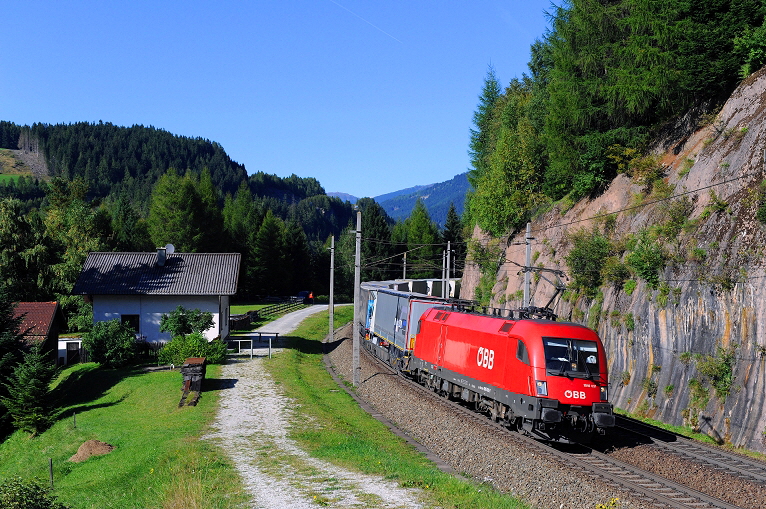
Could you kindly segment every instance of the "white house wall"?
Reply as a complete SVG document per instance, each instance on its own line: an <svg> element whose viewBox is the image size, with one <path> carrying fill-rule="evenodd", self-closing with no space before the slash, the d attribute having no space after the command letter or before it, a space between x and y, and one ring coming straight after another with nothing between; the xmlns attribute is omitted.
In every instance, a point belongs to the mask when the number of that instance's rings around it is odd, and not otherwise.
<svg viewBox="0 0 766 509"><path fill-rule="evenodd" d="M168 314L180 305L188 309L198 309L211 312L213 316L214 326L204 333L207 339L211 340L220 335L224 338L228 333L228 319L229 309L227 296L224 304L224 297L214 296L175 296L137 295L133 296L123 295L93 295L93 314L94 322L116 319L120 320L122 315L139 315L139 334L145 337L148 342L170 341L170 335L159 331L161 315ZM220 323L221 312L224 312L226 328L222 330Z"/></svg>

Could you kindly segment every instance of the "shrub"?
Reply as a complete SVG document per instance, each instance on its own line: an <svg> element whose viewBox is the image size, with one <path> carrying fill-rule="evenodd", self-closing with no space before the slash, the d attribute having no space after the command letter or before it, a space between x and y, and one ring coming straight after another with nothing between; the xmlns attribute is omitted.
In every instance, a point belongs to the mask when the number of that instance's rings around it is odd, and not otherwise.
<svg viewBox="0 0 766 509"><path fill-rule="evenodd" d="M219 364L224 362L227 353L226 344L218 338L210 342L200 333L196 332L189 334L176 336L161 349L158 353L158 359L161 363L168 364L181 365L187 358L194 357L205 357L210 364Z"/></svg>
<svg viewBox="0 0 766 509"><path fill-rule="evenodd" d="M604 295L602 292L598 292L589 310L588 320L587 323L587 327L593 330L597 330L598 328L601 313L604 300Z"/></svg>
<svg viewBox="0 0 766 509"><path fill-rule="evenodd" d="M596 230L587 231L583 229L575 233L571 236L574 246L566 258L566 262L569 268L572 279L572 287L581 289L589 296L594 296L601 284L602 278L601 274L606 258L610 255L611 245L608 239Z"/></svg>
<svg viewBox="0 0 766 509"><path fill-rule="evenodd" d="M634 317L632 313L627 313L624 317L625 326L628 331L633 331L635 328L635 322Z"/></svg>
<svg viewBox="0 0 766 509"><path fill-rule="evenodd" d="M718 347L715 355L704 355L698 360L697 367L700 373L708 377L714 389L719 400L724 401L729 394L734 380L733 371L736 360L735 352L736 344L728 350Z"/></svg>
<svg viewBox="0 0 766 509"><path fill-rule="evenodd" d="M83 347L87 350L90 360L100 363L108 367L116 367L124 365L132 360L136 354L135 333L128 324L123 324L116 320L96 322L91 331L83 335Z"/></svg>
<svg viewBox="0 0 766 509"><path fill-rule="evenodd" d="M664 269L665 261L666 256L660 244L645 230L640 233L635 246L634 251L629 254L626 259L627 264L636 271L641 278L647 281L648 286L652 289L656 289L659 284L659 272Z"/></svg>
<svg viewBox="0 0 766 509"><path fill-rule="evenodd" d="M665 307L668 302L668 297L670 293L670 287L667 283L663 281L659 287L659 292L657 296L657 304L661 307Z"/></svg>
<svg viewBox="0 0 766 509"><path fill-rule="evenodd" d="M627 280L623 285L623 289L629 297L631 294L632 296L633 290L634 292L637 286L637 282L634 280Z"/></svg>
<svg viewBox="0 0 766 509"><path fill-rule="evenodd" d="M657 393L658 388L658 384L656 380L649 378L644 378L642 381L642 388L647 391L647 395L650 397L654 397Z"/></svg>
<svg viewBox="0 0 766 509"><path fill-rule="evenodd" d="M642 157L638 157L631 160L629 164L629 169L627 173L636 181L644 187L645 191L649 191L655 182L661 179L664 175L665 169L661 162L660 156L652 154Z"/></svg>
<svg viewBox="0 0 766 509"><path fill-rule="evenodd" d="M54 496L48 494L48 490L38 480L26 481L19 477L13 477L0 483L0 506L4 509L68 509L68 507L56 501Z"/></svg>
<svg viewBox="0 0 766 509"><path fill-rule="evenodd" d="M704 386L701 381L693 377L689 382L690 395L689 406L692 411L697 410L697 413L705 409L709 402L709 396L708 391Z"/></svg>
<svg viewBox="0 0 766 509"><path fill-rule="evenodd" d="M707 256L707 253L705 249L698 247L694 247L689 250L688 259L691 261L695 261L699 262L704 261Z"/></svg>
<svg viewBox="0 0 766 509"><path fill-rule="evenodd" d="M169 332L172 338L181 335L186 335L195 332L201 333L209 329L213 326L213 322L212 313L208 311L202 311L198 309L189 310L180 305L169 314L164 314L161 316L160 327L160 332Z"/></svg>
<svg viewBox="0 0 766 509"><path fill-rule="evenodd" d="M686 158L679 173L679 177L682 177L687 176L695 161L694 160L690 158Z"/></svg>
<svg viewBox="0 0 766 509"><path fill-rule="evenodd" d="M674 238L681 232L693 210L693 205L691 201L688 197L684 196L668 205L665 210L667 216L667 220L659 226L659 233L665 237L670 239Z"/></svg>
<svg viewBox="0 0 766 509"><path fill-rule="evenodd" d="M617 288L622 288L626 280L630 277L630 273L628 267L620 261L619 257L615 256L609 256L604 261L602 271L601 273L604 280L612 283Z"/></svg>
<svg viewBox="0 0 766 509"><path fill-rule="evenodd" d="M621 373L621 384L622 386L626 386L630 383L631 377L631 372L626 370Z"/></svg>
<svg viewBox="0 0 766 509"><path fill-rule="evenodd" d="M714 212L718 213L722 212L727 211L728 207L728 202L723 201L712 189L708 191L711 198L711 204L707 206Z"/></svg>

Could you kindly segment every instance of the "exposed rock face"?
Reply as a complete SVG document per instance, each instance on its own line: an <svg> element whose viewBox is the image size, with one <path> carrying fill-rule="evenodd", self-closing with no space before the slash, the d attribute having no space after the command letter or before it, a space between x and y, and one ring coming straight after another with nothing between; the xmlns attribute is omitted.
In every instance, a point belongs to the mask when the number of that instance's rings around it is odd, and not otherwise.
<svg viewBox="0 0 766 509"><path fill-rule="evenodd" d="M667 285L664 292L650 289L641 279L632 294L611 285L602 287L603 300L582 298L557 301L555 311L563 318L595 326L608 348L612 401L617 406L675 424L695 424L712 436L752 449L765 451L766 415L766 227L754 217L764 191L759 186L766 176L766 67L741 83L712 124L695 131L675 132L675 139L661 140L657 147L667 170L665 182L675 188L670 199L647 204L655 198L644 198L642 206L635 206L643 187L623 174L617 177L603 194L592 200L582 200L564 213L557 207L532 222L534 265L569 270L564 260L572 247L568 236L584 228L605 231L605 214L616 213L616 221L608 227L613 242L666 220L668 207L683 193L691 200L692 210L686 219L697 220L697 225L680 233L676 239L663 246L670 259L660 277ZM507 262L525 263L524 232L502 240L506 260L497 275L492 306L514 308L521 306L518 294L524 283L518 266ZM734 352L733 384L727 398L717 397L709 376L704 376L699 354L722 360L721 351ZM462 296L471 298L480 279L478 266L468 262L462 284ZM543 280L532 284L533 303L539 306L545 304L553 293L553 287ZM486 245L490 241L477 230L473 237Z"/></svg>

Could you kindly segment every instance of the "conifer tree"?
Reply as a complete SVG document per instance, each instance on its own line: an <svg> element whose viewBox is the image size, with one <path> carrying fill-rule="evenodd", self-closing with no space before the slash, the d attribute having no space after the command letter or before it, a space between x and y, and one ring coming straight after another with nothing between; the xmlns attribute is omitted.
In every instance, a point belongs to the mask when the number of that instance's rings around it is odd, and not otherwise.
<svg viewBox="0 0 766 509"><path fill-rule="evenodd" d="M453 252L452 273L459 277L462 275L462 268L464 264L466 250L463 232L463 226L460 217L457 213L453 202L451 203L446 216L445 225L442 234L442 239L444 243L450 242L450 248Z"/></svg>
<svg viewBox="0 0 766 509"><path fill-rule="evenodd" d="M13 426L18 429L36 435L48 428L52 422L55 408L52 403L50 385L58 372L57 368L44 353L38 344L24 355L23 361L14 368L13 373L6 385L8 396L1 399L2 403L11 415Z"/></svg>
<svg viewBox="0 0 766 509"><path fill-rule="evenodd" d="M203 234L198 227L199 202L194 183L189 175L180 178L175 171L171 169L161 177L157 181L152 192L149 213L147 220L151 237L155 246L162 246L172 242L178 252L198 252Z"/></svg>
<svg viewBox="0 0 766 509"><path fill-rule="evenodd" d="M389 259L393 252L391 244L391 230L386 212L380 205L370 198L362 198L357 204L362 212L362 233L363 241L361 247L362 281L381 281L394 278L398 274L398 270L390 270L393 260Z"/></svg>
<svg viewBox="0 0 766 509"><path fill-rule="evenodd" d="M471 135L469 149L473 170L469 171L468 179L473 184L485 172L488 166L488 156L491 151L492 141L492 126L495 104L500 96L501 90L495 75L494 68L490 66L487 73L477 109L473 116L473 122L475 127L470 130Z"/></svg>
<svg viewBox="0 0 766 509"><path fill-rule="evenodd" d="M3 403L3 398L9 396L6 385L14 367L20 361L22 349L22 338L19 332L20 318L14 318L14 305L5 286L0 281L0 438L11 430L10 414Z"/></svg>
<svg viewBox="0 0 766 509"><path fill-rule="evenodd" d="M415 278L423 278L434 277L441 274L441 264L442 248L438 245L441 241L437 226L431 219L425 206L422 201L418 199L409 217L405 220L404 224L407 234L407 247L409 252L407 257L408 271L408 277Z"/></svg>
<svg viewBox="0 0 766 509"><path fill-rule="evenodd" d="M255 292L267 295L282 295L285 289L284 284L286 277L283 254L284 248L285 227L283 221L277 217L269 210L266 214L254 240L252 265L248 269L251 273L253 282L255 286Z"/></svg>
<svg viewBox="0 0 766 509"><path fill-rule="evenodd" d="M284 233L284 268L286 272L285 292L293 295L302 290L315 290L309 287L311 284L311 259L308 241L301 225L295 221L290 220L286 222Z"/></svg>

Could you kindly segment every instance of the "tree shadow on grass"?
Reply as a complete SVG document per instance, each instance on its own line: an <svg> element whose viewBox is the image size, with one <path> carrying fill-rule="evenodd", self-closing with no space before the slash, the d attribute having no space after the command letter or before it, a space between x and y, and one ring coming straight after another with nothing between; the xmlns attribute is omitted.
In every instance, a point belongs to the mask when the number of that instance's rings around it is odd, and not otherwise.
<svg viewBox="0 0 766 509"><path fill-rule="evenodd" d="M92 404L104 396L109 390L123 380L134 376L138 376L144 373L141 366L132 366L124 368L110 369L94 364L74 371L64 380L58 384L52 392L52 399L56 407L66 409L58 414L57 418L69 417L76 412L82 412L95 408L107 407L118 403L123 400L126 396L117 401L106 403Z"/></svg>
<svg viewBox="0 0 766 509"><path fill-rule="evenodd" d="M285 339L286 348L293 349L305 354L323 354L323 343L315 340L308 340L304 338L295 336L280 336L280 340Z"/></svg>

